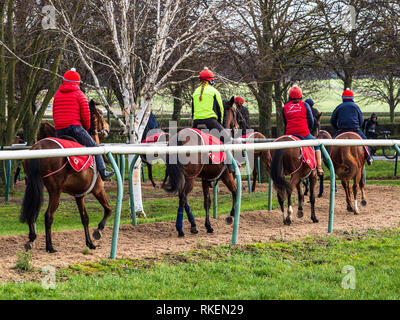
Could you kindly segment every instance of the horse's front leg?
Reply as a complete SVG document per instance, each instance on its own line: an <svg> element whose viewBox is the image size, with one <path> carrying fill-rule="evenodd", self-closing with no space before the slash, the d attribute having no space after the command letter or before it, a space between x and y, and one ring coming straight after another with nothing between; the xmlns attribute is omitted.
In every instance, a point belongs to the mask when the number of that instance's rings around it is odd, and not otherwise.
<svg viewBox="0 0 400 320"><path fill-rule="evenodd" d="M149 179L151 182L153 186L153 188L157 188L156 184L153 179L152 172L152 164L150 163L146 163L148 170L148 175Z"/></svg>
<svg viewBox="0 0 400 320"><path fill-rule="evenodd" d="M319 178L320 183L319 188L319 192L318 196L320 199L323 195L324 191L324 175L320 175Z"/></svg>
<svg viewBox="0 0 400 320"><path fill-rule="evenodd" d="M320 221L316 218L315 211L315 189L317 182L317 176L315 171L313 171L310 176L309 178L310 186L310 194L311 212L311 218L313 222L313 223L317 223Z"/></svg>
<svg viewBox="0 0 400 320"><path fill-rule="evenodd" d="M359 185L361 193L361 200L362 198L361 204L362 206L366 206L367 204L365 192L364 174L364 165L361 170L361 177L359 183Z"/></svg>
<svg viewBox="0 0 400 320"><path fill-rule="evenodd" d="M190 192L193 188L194 182L194 178L186 178L185 176L185 185L179 193L179 205L176 222L176 229L178 232L178 237L184 237L185 235L183 231L183 219L185 208L188 204L187 201L187 197ZM188 215L189 221L192 219L191 224L192 222L192 230L191 228L192 233L197 233L192 231L194 231L193 226L196 227L195 220L193 214L190 218Z"/></svg>
<svg viewBox="0 0 400 320"><path fill-rule="evenodd" d="M84 227L85 238L86 242L86 246L90 249L96 249L96 247L93 243L90 236L89 231L88 224L89 226L89 218L86 209L84 201L84 197L78 197L80 198L75 198L80 214L83 227Z"/></svg>
<svg viewBox="0 0 400 320"><path fill-rule="evenodd" d="M297 216L298 218L302 218L304 214L303 211L303 207L304 197L306 194L305 192L304 195L303 195L300 182L296 187L297 188L298 196L298 209Z"/></svg>

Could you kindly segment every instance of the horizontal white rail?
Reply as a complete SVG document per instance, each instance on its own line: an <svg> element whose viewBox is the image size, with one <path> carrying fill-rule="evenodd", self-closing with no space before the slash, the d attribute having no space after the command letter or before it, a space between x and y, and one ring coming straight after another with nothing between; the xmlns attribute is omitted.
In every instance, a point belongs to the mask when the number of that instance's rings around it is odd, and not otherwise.
<svg viewBox="0 0 400 320"><path fill-rule="evenodd" d="M254 151L280 149L285 149L306 146L317 146L322 144L326 146L387 146L400 145L400 140L381 140L337 139L316 139L314 140L288 141L282 142L255 143L239 144L210 145L198 146L158 146L142 144L136 145L123 144L119 145L107 145L89 148L50 149L40 150L32 150L0 151L0 160L16 160L42 158L50 158L85 155L101 155L109 153L118 154L156 154L160 155L169 154L198 153L225 151Z"/></svg>

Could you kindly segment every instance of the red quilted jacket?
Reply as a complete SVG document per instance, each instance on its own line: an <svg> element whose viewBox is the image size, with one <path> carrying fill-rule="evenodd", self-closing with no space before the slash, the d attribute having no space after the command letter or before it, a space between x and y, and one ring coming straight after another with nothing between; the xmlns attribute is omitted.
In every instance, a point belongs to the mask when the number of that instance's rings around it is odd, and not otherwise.
<svg viewBox="0 0 400 320"><path fill-rule="evenodd" d="M90 130L90 112L87 98L86 97L77 85L69 84L62 84L59 88L54 98L53 107L53 118L56 130L64 129L72 125L82 125L86 130Z"/></svg>

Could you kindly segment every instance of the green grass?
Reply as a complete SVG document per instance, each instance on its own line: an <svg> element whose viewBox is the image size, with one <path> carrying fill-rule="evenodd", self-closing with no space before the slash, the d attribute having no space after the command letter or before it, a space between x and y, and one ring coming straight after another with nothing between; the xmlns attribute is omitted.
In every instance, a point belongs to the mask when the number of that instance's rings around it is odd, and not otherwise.
<svg viewBox="0 0 400 320"><path fill-rule="evenodd" d="M398 230L372 231L364 234L352 233L342 233L335 237L314 237L292 242L276 242L235 247L225 246L196 250L185 254L173 253L158 259L128 260L103 260L97 263L88 263L78 264L57 271L57 281L55 290L45 290L39 282L15 283L0 284L0 299L196 299L400 299L400 235ZM341 284L345 276L342 271L345 266L353 266L355 271L355 289L344 289Z"/></svg>

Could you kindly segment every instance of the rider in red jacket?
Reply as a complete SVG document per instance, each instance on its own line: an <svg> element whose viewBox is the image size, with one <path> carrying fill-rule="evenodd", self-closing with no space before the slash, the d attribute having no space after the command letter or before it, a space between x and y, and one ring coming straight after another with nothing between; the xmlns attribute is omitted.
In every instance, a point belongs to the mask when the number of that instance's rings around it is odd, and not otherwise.
<svg viewBox="0 0 400 320"><path fill-rule="evenodd" d="M309 105L301 100L302 98L302 90L297 86L293 86L289 92L289 97L290 101L284 106L282 113L283 118L285 125L285 134L298 136L304 139L315 139L310 132L314 127L314 117L311 109ZM319 176L324 174L322 167L321 151L319 146L314 146L317 164L317 172Z"/></svg>
<svg viewBox="0 0 400 320"><path fill-rule="evenodd" d="M87 99L79 87L80 81L80 75L73 67L71 70L66 72L63 79L63 83L59 88L54 98L53 107L53 116L56 132L56 136L59 138L63 136L70 136L76 139L81 144L87 147L94 147L98 146L89 134L87 130L90 130L90 112ZM97 169L102 179L107 181L115 172L107 172L102 155L96 155L95 158Z"/></svg>

